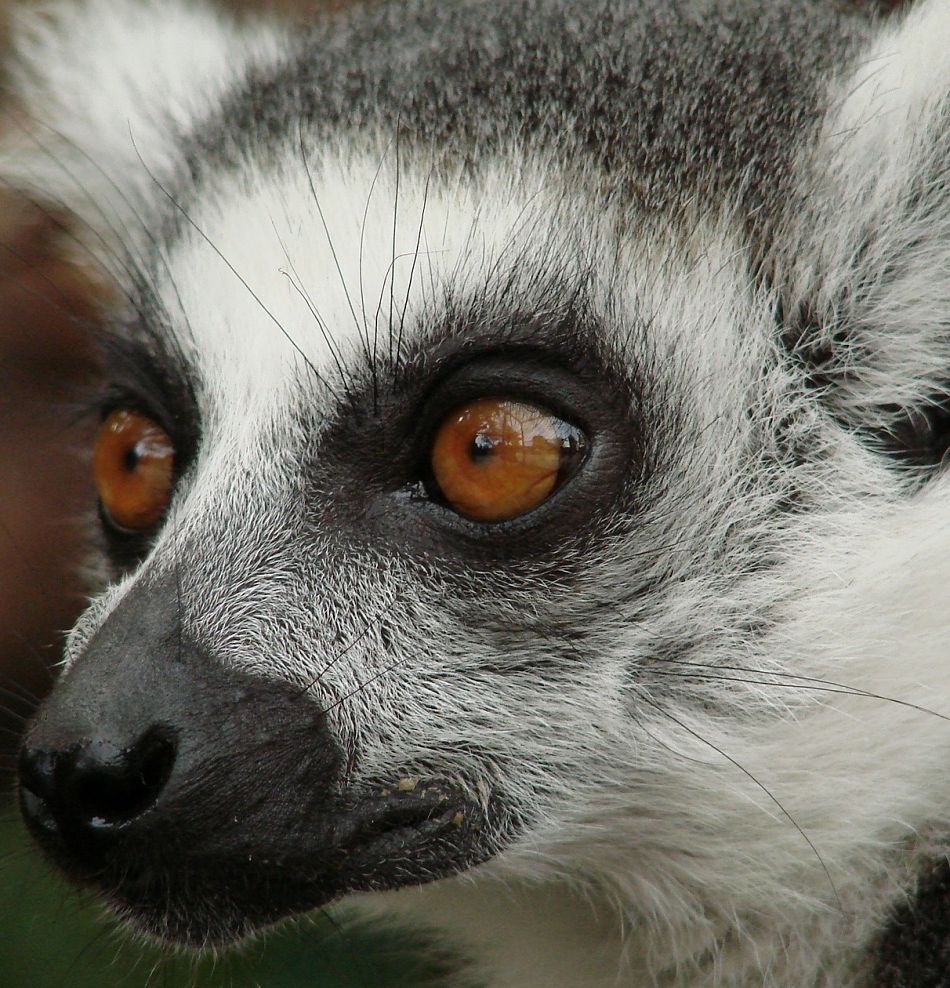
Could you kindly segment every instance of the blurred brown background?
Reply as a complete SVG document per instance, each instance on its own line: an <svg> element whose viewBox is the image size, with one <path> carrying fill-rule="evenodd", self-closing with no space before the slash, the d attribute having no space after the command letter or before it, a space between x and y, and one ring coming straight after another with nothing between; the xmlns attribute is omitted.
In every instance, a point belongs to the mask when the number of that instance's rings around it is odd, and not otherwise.
<svg viewBox="0 0 950 988"><path fill-rule="evenodd" d="M69 627L83 602L78 576L82 540L80 519L93 508L94 500L82 450L89 448L94 421L76 421L69 404L94 381L95 371L89 340L95 328L96 309L103 287L92 285L80 270L62 259L64 237L56 222L0 191L0 774L8 765L16 734L32 702L28 697L42 693L51 681L46 668L57 659L63 630ZM305 20L318 7L342 6L345 0L231 0L230 7L264 9ZM873 4L884 13L900 5L900 0L840 0L855 5ZM11 0L0 0L0 45L6 32L2 28Z"/></svg>
<svg viewBox="0 0 950 988"><path fill-rule="evenodd" d="M71 626L84 601L80 576L84 519L95 504L85 456L97 423L89 416L77 420L77 403L94 389L95 365L91 343L104 286L93 284L84 272L64 259L69 241L57 219L43 214L0 187L0 778L5 774L22 720L52 681L47 668L58 659L63 631ZM318 8L340 7L345 0L229 0L225 6L269 11L304 20ZM5 45L11 0L0 0L0 46Z"/></svg>

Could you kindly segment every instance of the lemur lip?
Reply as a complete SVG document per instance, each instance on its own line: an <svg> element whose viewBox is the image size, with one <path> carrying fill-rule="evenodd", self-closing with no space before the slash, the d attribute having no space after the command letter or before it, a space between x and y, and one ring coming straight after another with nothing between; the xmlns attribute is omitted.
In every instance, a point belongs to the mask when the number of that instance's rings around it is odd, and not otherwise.
<svg viewBox="0 0 950 988"><path fill-rule="evenodd" d="M375 853L399 842L414 845L438 838L451 837L464 844L476 838L481 827L480 812L469 800L434 783L413 792L388 792L377 798L365 798L344 815L335 828L338 849L348 856Z"/></svg>
<svg viewBox="0 0 950 988"><path fill-rule="evenodd" d="M390 806L377 807L361 812L346 842L342 845L345 849L358 848L369 845L382 838L406 831L420 832L453 817L462 812L453 806L428 805L423 803L404 804L401 800Z"/></svg>
<svg viewBox="0 0 950 988"><path fill-rule="evenodd" d="M278 851L205 860L197 858L164 865L158 861L143 863L139 869L115 868L84 876L85 883L97 886L121 919L149 937L198 949L241 941L293 914L323 906L349 892L383 891L445 878L479 864L490 855L482 838L482 815L475 805L436 789L417 795L400 793L362 801L344 809L337 809L315 825L325 846L289 860ZM170 909L169 890L177 886L176 873L183 865L189 876Z"/></svg>

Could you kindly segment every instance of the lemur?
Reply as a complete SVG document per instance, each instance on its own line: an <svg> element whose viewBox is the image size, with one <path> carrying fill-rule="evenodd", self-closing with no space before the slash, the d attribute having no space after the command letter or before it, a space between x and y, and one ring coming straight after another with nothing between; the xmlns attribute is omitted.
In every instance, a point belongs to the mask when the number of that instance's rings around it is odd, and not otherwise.
<svg viewBox="0 0 950 988"><path fill-rule="evenodd" d="M0 177L40 203L75 216L75 253L116 287L102 346L108 376L91 463L98 491L96 595L68 638L60 681L28 729L19 757L19 800L31 832L65 874L96 889L124 922L165 942L217 947L327 903L433 934L462 958L451 985L497 988L946 985L950 834L950 619L943 582L950 550L950 482L942 470L950 430L950 2L925 0L889 17L818 0L424 0L354 7L301 31L227 16L192 0L69 0L18 13Z"/></svg>

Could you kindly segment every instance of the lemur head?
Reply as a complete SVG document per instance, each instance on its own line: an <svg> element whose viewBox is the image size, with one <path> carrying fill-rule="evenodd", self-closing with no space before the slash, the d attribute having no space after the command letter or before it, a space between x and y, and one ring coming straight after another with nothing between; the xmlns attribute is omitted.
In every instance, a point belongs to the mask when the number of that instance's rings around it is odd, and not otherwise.
<svg viewBox="0 0 950 988"><path fill-rule="evenodd" d="M794 907L814 913L857 900L889 870L871 851L930 821L950 795L919 797L948 734L919 710L946 631L920 566L935 538L947 366L942 105L927 87L947 66L947 14L926 3L903 24L877 25L819 4L658 3L415 4L351 15L300 41L224 26L203 12L92 1L22 31L21 91L28 97L31 145L7 168L86 218L91 249L120 285L96 450L101 559L110 581L70 635L62 679L25 738L20 793L29 826L57 861L144 930L194 944L222 941L354 891L393 890L462 873L568 884L674 927L720 931L726 920ZM873 710L883 747L872 754L862 738L870 694L902 697ZM913 61L927 69L903 88L892 83ZM908 546L924 522L932 539ZM107 77L86 67L102 53Z"/></svg>

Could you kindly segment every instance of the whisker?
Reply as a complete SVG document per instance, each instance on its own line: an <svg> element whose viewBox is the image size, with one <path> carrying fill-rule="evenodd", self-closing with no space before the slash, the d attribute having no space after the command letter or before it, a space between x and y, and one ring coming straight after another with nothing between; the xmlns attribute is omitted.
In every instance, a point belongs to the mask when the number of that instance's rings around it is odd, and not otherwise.
<svg viewBox="0 0 950 988"><path fill-rule="evenodd" d="M108 257L117 265L131 284L143 287L152 286L152 279L146 274L146 265L143 257L133 255L130 245L130 230L123 222L121 231L116 227L99 203L59 158L48 149L36 136L16 121L23 131L72 182L91 205L122 251L117 253L96 227L86 221L84 225ZM126 192L100 163L84 148L35 115L31 115L32 122L44 128L89 164L117 196L153 248L154 252L166 274L185 325L193 339L195 334L177 282L165 251L154 233ZM109 277L111 284L119 289L134 310L139 307L139 302L122 284L114 271L110 271L96 253L67 227L66 234L80 246ZM49 198L72 216L76 215L60 199ZM41 203L33 203L36 207L45 213ZM139 153L132 138L133 148Z"/></svg>
<svg viewBox="0 0 950 988"><path fill-rule="evenodd" d="M13 640L18 646L24 650L23 657L31 662L33 666L43 673L49 684L55 683L56 678L51 669L47 657L37 644L25 634L14 629L8 629L5 633L8 638ZM14 686L26 691L26 686L5 672L0 677L0 681L6 682L8 686ZM32 691L27 691L26 695L33 697ZM40 703L41 697L35 697Z"/></svg>
<svg viewBox="0 0 950 988"><path fill-rule="evenodd" d="M194 339L194 332L177 281L174 276L165 251L154 233L126 192L85 148L73 141L47 123L33 116L33 121L44 127L91 165L123 204L151 245L165 272L186 327ZM148 285L151 280L145 275L146 266L142 257L133 257L129 247L129 228L123 224L122 234L111 222L103 209L69 171L64 170L91 204L124 251L124 257L117 254L94 227L89 224L85 225L112 259L117 262L133 284ZM135 307L137 301L123 290L131 304ZM141 163L141 159L133 138L131 142ZM53 155L52 159L59 167L65 168ZM40 145L46 154L52 154Z"/></svg>
<svg viewBox="0 0 950 988"><path fill-rule="evenodd" d="M732 665L713 666L687 660L667 659L666 661L680 665L742 673L754 676L783 676L787 681L783 683L764 682L759 680L737 678L731 681L756 685L771 685L814 690L862 697L884 701L936 717L942 720L950 722L950 715L946 715L927 707L912 702L832 681L786 673L773 672ZM679 674L671 672L660 672L666 675L674 676ZM687 677L693 674L683 672L682 676ZM801 686L791 680L801 681ZM700 672L696 677L704 677Z"/></svg>
<svg viewBox="0 0 950 988"><path fill-rule="evenodd" d="M399 331L396 346L396 359L394 375L397 371L402 349L405 320L410 298L414 276L419 257L419 253L424 227L425 217L429 194L432 175L431 168L425 183L415 246L412 256L412 263L407 284L405 297L399 319Z"/></svg>
<svg viewBox="0 0 950 988"><path fill-rule="evenodd" d="M94 226L78 217L66 205L62 200L51 194L46 195L45 200L60 210L64 216L68 213L69 221L58 215L46 206L44 201L28 196L12 182L0 175L0 185L28 203L49 221L56 229L58 234L66 238L95 264L101 274L108 279L110 286L118 290L132 306L135 302L134 297L125 289L113 270L108 267L102 257L98 254L74 231L72 221L77 221L92 235L107 256L119 266L130 280L134 278L133 272L127 267L122 255L117 253Z"/></svg>
<svg viewBox="0 0 950 988"><path fill-rule="evenodd" d="M298 146L308 182L310 193L318 213L344 294L358 334L363 341L367 359L371 358L368 339L362 339L361 328L337 254L323 210L318 197L303 138L302 123L298 120Z"/></svg>
<svg viewBox="0 0 950 988"><path fill-rule="evenodd" d="M340 706L347 700L351 698L373 683L377 681L403 664L408 660L408 656L404 656L403 658L396 661L360 684L348 693L343 695L327 707L320 711L321 715L325 715Z"/></svg>
<svg viewBox="0 0 950 988"><path fill-rule="evenodd" d="M13 122L27 137L69 180L90 206L105 228L123 249L123 254L118 254L95 227L87 223L86 227L110 258L117 263L126 276L133 281L141 280L143 274L142 259L134 257L128 246L131 240L129 229L123 223L121 229L115 225L101 204L90 192L69 167L36 134L24 125L13 115ZM45 121L35 116L31 116L31 121L45 130L77 154L94 168L120 198L146 232L147 227L135 211L129 199L103 168L83 148ZM50 197L59 206L72 214L65 204Z"/></svg>
<svg viewBox="0 0 950 988"><path fill-rule="evenodd" d="M299 693L304 694L315 685L319 683L325 674L332 668L360 642L374 627L377 620L392 607L389 603L377 612L357 635L335 656L324 667Z"/></svg>
<svg viewBox="0 0 950 988"><path fill-rule="evenodd" d="M824 872L839 909L843 913L843 906L836 886L827 865L813 841L776 796L751 772L721 748L701 735L664 709L662 705L640 693L638 699L657 710L662 715L694 738L712 749L749 779L778 809L800 835L812 851Z"/></svg>
<svg viewBox="0 0 950 988"><path fill-rule="evenodd" d="M56 281L45 274L45 266L38 261L31 261L28 256L8 243L0 243L0 248L21 263L31 274L39 279L50 291L42 291L20 279L17 286L18 290L49 305L72 324L89 331L97 327L96 320L79 315L74 304Z"/></svg>
<svg viewBox="0 0 950 988"><path fill-rule="evenodd" d="M529 196L514 219L507 234L505 242L501 250L497 252L486 272L485 280L489 283L496 280L502 264L507 255L511 252L519 241L523 231L527 226L529 218L529 210L540 196L542 190L537 190Z"/></svg>
<svg viewBox="0 0 950 988"><path fill-rule="evenodd" d="M0 703L0 714L9 719L21 724L25 724L29 719L32 709L35 709L35 704L32 704L32 708L29 714L24 714L18 711L4 703ZM11 691L0 688L0 694L21 703L28 702Z"/></svg>
<svg viewBox="0 0 950 988"><path fill-rule="evenodd" d="M374 326L378 327L379 322L382 315L383 304L386 293L387 285L391 285L394 278L394 272L397 262L408 257L413 257L415 260L419 255L418 250L415 252L406 252L398 254L390 260L385 271L374 314ZM445 249L432 252L438 254L448 253Z"/></svg>
<svg viewBox="0 0 950 988"><path fill-rule="evenodd" d="M369 332L365 300L363 272L365 233L369 210L375 189L384 164L394 141L390 140L383 152L374 174L365 204L361 222L358 253L358 281L364 333L367 340ZM377 350L377 338L374 332L373 349L373 362L375 366L375 357Z"/></svg>
<svg viewBox="0 0 950 988"><path fill-rule="evenodd" d="M327 384L315 366L285 328L250 285L229 260L204 232L185 209L152 172L139 153L133 138L133 143L140 162L150 179L189 225L225 265L237 279L255 302L274 324L287 341L302 359L318 381Z"/></svg>
<svg viewBox="0 0 950 988"><path fill-rule="evenodd" d="M303 286L303 281L290 255L287 247L277 228L276 224L272 218L271 222L276 237L292 273L293 278L281 269L281 272L305 303L321 331L342 382L349 396L349 390L346 383L346 374L342 360L342 354L339 350L329 331L328 325L320 314L310 296ZM326 380L326 386L338 401L339 397Z"/></svg>
<svg viewBox="0 0 950 988"><path fill-rule="evenodd" d="M42 697L31 690L17 678L7 673L0 673L0 683L5 683L8 689L16 690L24 701L36 704L42 703ZM47 664L36 646L32 644L26 636L15 632L9 632L10 637L29 650L28 657L34 660L52 684L53 677Z"/></svg>
<svg viewBox="0 0 950 988"><path fill-rule="evenodd" d="M394 326L393 319L394 307L396 246L398 219L398 209L400 194L401 163L400 154L400 122L398 117L395 126L395 184L393 204L392 237L390 276L388 336L389 365L393 366L393 332Z"/></svg>
<svg viewBox="0 0 950 988"><path fill-rule="evenodd" d="M295 278L297 272L290 273L280 268L280 273L285 277L298 296L304 301L322 334L338 372L344 380L344 386L346 390L346 397L352 406L354 398L345 381L345 373L339 357L331 342L326 324L308 295ZM326 388L337 401L343 400L325 378L324 383Z"/></svg>

